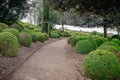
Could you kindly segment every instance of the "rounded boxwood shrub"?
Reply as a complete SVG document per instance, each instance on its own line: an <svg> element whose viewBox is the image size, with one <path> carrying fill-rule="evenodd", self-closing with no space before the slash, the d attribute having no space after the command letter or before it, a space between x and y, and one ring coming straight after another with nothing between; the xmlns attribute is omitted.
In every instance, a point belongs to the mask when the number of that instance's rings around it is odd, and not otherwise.
<svg viewBox="0 0 120 80"><path fill-rule="evenodd" d="M60 34L64 37L69 37L70 35L70 33L66 31L64 31L64 32Z"/></svg>
<svg viewBox="0 0 120 80"><path fill-rule="evenodd" d="M86 54L93 50L94 50L94 46L92 44L89 40L80 40L76 45L75 47L76 51L77 52L81 54Z"/></svg>
<svg viewBox="0 0 120 80"><path fill-rule="evenodd" d="M47 33L43 33L46 39L47 41L49 37Z"/></svg>
<svg viewBox="0 0 120 80"><path fill-rule="evenodd" d="M120 60L120 50L114 46L108 45L101 45L98 49L106 50L112 52L116 55L119 60Z"/></svg>
<svg viewBox="0 0 120 80"><path fill-rule="evenodd" d="M120 51L120 47L117 43L110 41L108 42L103 43L103 45L109 45L114 46L118 48Z"/></svg>
<svg viewBox="0 0 120 80"><path fill-rule="evenodd" d="M0 32L4 31L3 30L0 26Z"/></svg>
<svg viewBox="0 0 120 80"><path fill-rule="evenodd" d="M38 38L36 34L37 33L31 32L33 33L29 33L31 34L32 42L37 42Z"/></svg>
<svg viewBox="0 0 120 80"><path fill-rule="evenodd" d="M92 39L88 39L92 44L94 47L95 50L98 46L97 43L98 42Z"/></svg>
<svg viewBox="0 0 120 80"><path fill-rule="evenodd" d="M0 26L3 30L4 29L8 28L8 25L4 23L0 22Z"/></svg>
<svg viewBox="0 0 120 80"><path fill-rule="evenodd" d="M43 42L45 42L46 39L44 34L39 32L36 32L37 38L38 36L38 41Z"/></svg>
<svg viewBox="0 0 120 80"><path fill-rule="evenodd" d="M120 65L119 61L115 55L116 54L114 54L111 52L104 50L95 50L97 51L93 51L87 55L84 59L83 64L83 71L85 75L86 76L91 79L94 80L117 80L120 76Z"/></svg>
<svg viewBox="0 0 120 80"><path fill-rule="evenodd" d="M54 31L52 31L51 34L51 38L59 38L60 36L60 34Z"/></svg>
<svg viewBox="0 0 120 80"><path fill-rule="evenodd" d="M7 32L3 32L1 33L0 34L0 54L2 54L4 56L10 56L11 57L16 56L17 53L19 48L19 44L17 39L16 36L11 33Z"/></svg>
<svg viewBox="0 0 120 80"><path fill-rule="evenodd" d="M20 44L26 47L30 47L32 42L32 39L30 34L25 32L21 32L23 33L20 33Z"/></svg>
<svg viewBox="0 0 120 80"><path fill-rule="evenodd" d="M14 24L9 27L17 29L20 33L22 31L23 27L17 24Z"/></svg>
<svg viewBox="0 0 120 80"><path fill-rule="evenodd" d="M13 28L8 28L3 30L5 31L3 32L9 32L15 35L19 41L20 35L19 31Z"/></svg>
<svg viewBox="0 0 120 80"><path fill-rule="evenodd" d="M111 41L117 43L120 47L120 40L118 39L112 39Z"/></svg>

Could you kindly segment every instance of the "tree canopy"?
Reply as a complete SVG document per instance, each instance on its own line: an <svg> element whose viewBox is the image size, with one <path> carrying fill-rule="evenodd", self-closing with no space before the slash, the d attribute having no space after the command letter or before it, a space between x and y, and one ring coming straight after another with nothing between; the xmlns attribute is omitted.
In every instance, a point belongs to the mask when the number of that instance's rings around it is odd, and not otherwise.
<svg viewBox="0 0 120 80"><path fill-rule="evenodd" d="M0 22L2 22L6 23L10 25L11 24L15 21L21 16L19 15L24 15L25 11L28 10L28 6L30 6L25 4L27 4L27 0L0 0Z"/></svg>

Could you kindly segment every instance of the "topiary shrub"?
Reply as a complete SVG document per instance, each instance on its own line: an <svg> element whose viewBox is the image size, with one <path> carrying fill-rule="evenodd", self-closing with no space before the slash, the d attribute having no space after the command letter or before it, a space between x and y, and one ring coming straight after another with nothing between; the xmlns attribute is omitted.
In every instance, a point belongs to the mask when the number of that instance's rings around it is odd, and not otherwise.
<svg viewBox="0 0 120 80"><path fill-rule="evenodd" d="M14 24L9 27L17 29L20 33L22 31L23 27L17 24Z"/></svg>
<svg viewBox="0 0 120 80"><path fill-rule="evenodd" d="M3 30L4 29L8 28L8 25L4 23L1 23L0 21L0 26Z"/></svg>
<svg viewBox="0 0 120 80"><path fill-rule="evenodd" d="M77 53L84 54L86 54L93 50L94 50L94 46L92 44L89 40L81 40L76 44L75 48Z"/></svg>
<svg viewBox="0 0 120 80"><path fill-rule="evenodd" d="M4 32L0 33L0 54L2 54L4 56L10 56L11 57L16 56L19 48L19 44L17 39L16 36L11 33L7 32Z"/></svg>
<svg viewBox="0 0 120 80"><path fill-rule="evenodd" d="M94 50L98 47L97 43L98 42L92 39L88 39L92 44L94 46Z"/></svg>
<svg viewBox="0 0 120 80"><path fill-rule="evenodd" d="M59 38L60 36L60 34L58 32L54 31L52 31L51 34L51 38Z"/></svg>
<svg viewBox="0 0 120 80"><path fill-rule="evenodd" d="M113 34L112 39L116 38L120 40L120 35L114 35Z"/></svg>
<svg viewBox="0 0 120 80"><path fill-rule="evenodd" d="M114 46L108 45L101 45L98 49L106 50L112 52L116 55L120 62L120 50Z"/></svg>
<svg viewBox="0 0 120 80"><path fill-rule="evenodd" d="M103 45L109 45L114 46L118 48L120 51L120 47L117 43L110 41L108 42L103 43Z"/></svg>
<svg viewBox="0 0 120 80"><path fill-rule="evenodd" d="M111 41L117 43L120 47L120 40L118 39L112 39Z"/></svg>
<svg viewBox="0 0 120 80"><path fill-rule="evenodd" d="M44 34L39 32L36 32L37 38L38 36L38 41L43 42L45 42L46 39Z"/></svg>
<svg viewBox="0 0 120 80"><path fill-rule="evenodd" d="M66 37L70 37L71 34L69 32L65 31L62 33L61 32L61 36Z"/></svg>
<svg viewBox="0 0 120 80"><path fill-rule="evenodd" d="M4 31L3 30L0 26L0 32Z"/></svg>
<svg viewBox="0 0 120 80"><path fill-rule="evenodd" d="M3 30L5 31L3 32L9 32L13 34L17 37L18 41L19 41L20 35L19 31L13 28L8 28Z"/></svg>
<svg viewBox="0 0 120 80"><path fill-rule="evenodd" d="M21 32L23 33L20 33L20 44L26 47L30 47L31 43L32 43L32 39L30 34L25 32Z"/></svg>
<svg viewBox="0 0 120 80"><path fill-rule="evenodd" d="M104 50L95 50L97 51L93 51L87 55L84 59L83 64L83 71L85 75L86 76L91 79L94 80L117 80L120 76L120 65L119 61L115 55L111 52Z"/></svg>
<svg viewBox="0 0 120 80"><path fill-rule="evenodd" d="M31 34L32 42L37 42L38 38L39 37L35 34L37 33L31 32L33 33L29 33Z"/></svg>
<svg viewBox="0 0 120 80"><path fill-rule="evenodd" d="M46 33L43 33L46 39L47 41L49 37L50 36Z"/></svg>

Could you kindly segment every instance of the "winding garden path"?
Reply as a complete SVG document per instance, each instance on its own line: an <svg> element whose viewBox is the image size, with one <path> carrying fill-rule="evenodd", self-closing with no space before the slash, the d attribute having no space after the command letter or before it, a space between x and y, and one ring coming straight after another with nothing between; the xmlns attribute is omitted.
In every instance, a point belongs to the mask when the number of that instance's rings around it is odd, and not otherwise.
<svg viewBox="0 0 120 80"><path fill-rule="evenodd" d="M58 41L57 41L44 46L40 49L24 63L21 67L17 69L10 80L78 80L78 77L76 67L72 64L71 60L67 58L66 51L66 40L68 39L63 39Z"/></svg>

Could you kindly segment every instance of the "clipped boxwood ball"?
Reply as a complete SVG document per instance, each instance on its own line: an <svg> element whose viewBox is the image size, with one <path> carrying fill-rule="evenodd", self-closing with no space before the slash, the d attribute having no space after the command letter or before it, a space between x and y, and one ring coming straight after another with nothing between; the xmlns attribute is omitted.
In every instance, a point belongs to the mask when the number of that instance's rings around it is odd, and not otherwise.
<svg viewBox="0 0 120 80"><path fill-rule="evenodd" d="M3 30L4 29L8 28L8 25L4 23L0 22L0 26Z"/></svg>
<svg viewBox="0 0 120 80"><path fill-rule="evenodd" d="M82 69L83 67L83 71L85 75L86 76L91 79L94 80L117 80L120 76L120 65L119 61L115 55L111 52L104 50L95 50L97 51L93 51L87 55L84 59Z"/></svg>
<svg viewBox="0 0 120 80"><path fill-rule="evenodd" d="M0 54L2 54L4 56L8 56L13 57L11 56L16 56L17 53L19 48L19 44L17 39L16 36L11 33L7 32L4 32L0 33Z"/></svg>
<svg viewBox="0 0 120 80"><path fill-rule="evenodd" d="M44 34L39 32L36 33L36 34L38 38L38 41L43 42L45 42L46 39Z"/></svg>
<svg viewBox="0 0 120 80"><path fill-rule="evenodd" d="M86 54L93 50L94 50L94 46L92 44L89 40L80 40L76 45L75 47L76 51L77 52L81 54Z"/></svg>
<svg viewBox="0 0 120 80"><path fill-rule="evenodd" d="M4 31L3 30L0 26L0 32Z"/></svg>
<svg viewBox="0 0 120 80"><path fill-rule="evenodd" d="M117 43L120 47L120 40L118 39L112 39L111 41Z"/></svg>
<svg viewBox="0 0 120 80"><path fill-rule="evenodd" d="M114 46L118 48L120 51L120 47L117 43L110 41L108 42L103 43L103 45L109 45Z"/></svg>
<svg viewBox="0 0 120 80"><path fill-rule="evenodd" d="M32 42L37 42L38 38L36 34L37 33L31 32L33 33L29 33L31 34Z"/></svg>
<svg viewBox="0 0 120 80"><path fill-rule="evenodd" d="M120 62L120 50L114 46L108 45L101 45L98 49L106 50L112 52L116 55Z"/></svg>
<svg viewBox="0 0 120 80"><path fill-rule="evenodd" d="M9 32L15 35L19 41L20 35L19 31L13 28L8 28L3 30L5 31L3 32Z"/></svg>
<svg viewBox="0 0 120 80"><path fill-rule="evenodd" d="M21 32L23 33L20 33L20 44L26 47L30 47L32 42L32 39L30 34L25 32Z"/></svg>
<svg viewBox="0 0 120 80"><path fill-rule="evenodd" d="M9 27L17 29L20 33L21 32L23 28L23 27L18 24L13 24Z"/></svg>

